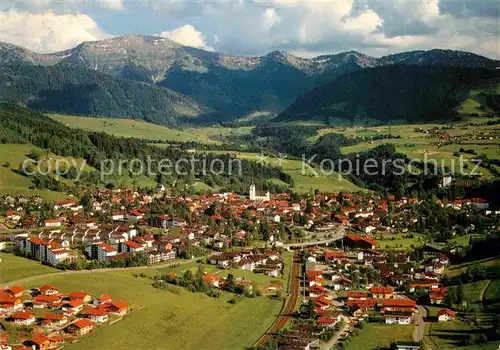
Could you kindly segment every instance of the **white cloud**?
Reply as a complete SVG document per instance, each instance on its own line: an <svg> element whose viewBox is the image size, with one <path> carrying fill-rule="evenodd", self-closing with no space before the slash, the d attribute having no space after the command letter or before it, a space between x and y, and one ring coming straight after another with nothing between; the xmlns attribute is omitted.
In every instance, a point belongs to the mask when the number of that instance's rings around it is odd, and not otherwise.
<svg viewBox="0 0 500 350"><path fill-rule="evenodd" d="M0 10L5 11L13 9L22 10L33 12L46 11L50 10L58 12L65 12L78 11L85 8L92 9L125 10L124 0L63 0L65 1L57 0L3 0L0 4Z"/></svg>
<svg viewBox="0 0 500 350"><path fill-rule="evenodd" d="M160 33L161 37L167 38L177 42L183 45L199 48L212 51L214 49L207 45L205 41L206 39L201 32L197 30L193 26L189 25L185 25L175 29L171 31L164 31Z"/></svg>
<svg viewBox="0 0 500 350"><path fill-rule="evenodd" d="M278 15L276 9L272 8L266 8L263 13L262 18L262 23L264 30L268 30L278 23L281 22L282 18Z"/></svg>
<svg viewBox="0 0 500 350"><path fill-rule="evenodd" d="M90 17L84 14L56 14L51 11L37 13L19 12L14 10L10 10L5 12L0 12L0 41L7 42L21 46L37 52L45 53L59 51L73 47L84 41L89 41L98 40L111 37L100 29L96 22Z"/></svg>

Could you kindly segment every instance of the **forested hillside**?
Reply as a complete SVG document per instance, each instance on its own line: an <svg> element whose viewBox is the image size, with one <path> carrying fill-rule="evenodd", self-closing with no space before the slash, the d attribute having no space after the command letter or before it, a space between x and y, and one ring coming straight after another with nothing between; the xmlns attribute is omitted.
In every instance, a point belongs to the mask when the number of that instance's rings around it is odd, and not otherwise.
<svg viewBox="0 0 500 350"><path fill-rule="evenodd" d="M23 103L30 108L45 112L53 112L76 115L128 118L135 118L158 124L170 126L176 126L185 119L212 113L210 109L200 105L188 98L170 90L115 77L83 68L72 68L56 66L52 67L35 66L27 63L0 65L0 102L6 102Z"/></svg>
<svg viewBox="0 0 500 350"><path fill-rule="evenodd" d="M20 143L31 144L59 155L83 158L95 169L109 171L109 168L103 168L103 164L109 164L110 160L116 162L122 159L123 171L126 176L131 172L140 174L141 162L150 173L143 173L159 182L171 185L177 182L192 184L195 178L201 181L215 184L223 189L244 193L252 182L261 185L268 179L278 179L291 185L291 176L276 168L262 166L256 163L245 160L238 160L232 167L228 166L233 158L229 155L205 154L200 156L193 164L189 160L193 157L181 150L168 147L161 148L150 145L147 141L131 138L120 138L103 133L87 132L80 130L71 129L56 121L44 115L19 106L3 104L0 107L0 143ZM164 175L160 175L160 160L168 160L170 164L175 164L180 159L185 159L189 161L179 162L177 166L163 171ZM106 178L102 179L95 175L87 177L88 185L108 185ZM59 190L51 179L52 190ZM116 167L111 175L116 176L119 169ZM148 164L148 158L155 161ZM211 164L215 164L214 169L210 168ZM274 187L271 183L266 187ZM134 158L136 162L129 162ZM34 181L39 179L36 175ZM150 164L149 169L145 165Z"/></svg>
<svg viewBox="0 0 500 350"><path fill-rule="evenodd" d="M342 121L346 124L355 123L383 123L395 121L404 122L420 122L452 120L457 114L457 109L466 97L469 90L478 85L490 84L494 85L499 82L500 70L495 70L445 67L441 66L398 66L377 67L343 75L326 84L317 87L300 97L289 107L278 116L274 121L319 121L328 124L334 124ZM496 100L490 96L491 101L490 105L494 106Z"/></svg>

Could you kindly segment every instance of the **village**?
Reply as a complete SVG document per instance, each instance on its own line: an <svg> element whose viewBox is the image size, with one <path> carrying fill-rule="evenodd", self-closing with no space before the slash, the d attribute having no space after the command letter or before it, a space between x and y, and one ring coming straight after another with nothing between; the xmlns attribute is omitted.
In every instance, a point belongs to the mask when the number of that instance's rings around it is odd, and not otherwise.
<svg viewBox="0 0 500 350"><path fill-rule="evenodd" d="M414 326L411 339L389 344L399 349L421 349L428 316L426 306L436 307L435 323L459 319L458 312L447 296L448 287L441 281L452 259L464 249L455 239L498 229L498 210L491 208L486 200L477 198L443 201L391 196L383 198L370 193L338 193L301 196L287 193L275 194L256 190L254 185L249 196L227 193L200 195L171 196L164 187L151 193L129 190L96 189L79 199L61 200L49 205L36 198L2 197L4 212L1 223L5 228L0 245L4 251L64 270L107 269L167 264L192 261L210 268L202 278L210 288L227 290L228 278L220 275L223 270L238 271L275 278L290 278L290 284L270 291L285 302L284 311L276 322L279 332L269 332L258 341L258 347L273 346L280 349L301 349L342 347L343 342L362 330L365 324ZM92 330L96 324L108 324L128 312L128 303L105 296L96 297L84 292L61 293L55 287L43 286L36 290L25 290L19 286L11 286L1 292L1 310L8 325L19 327L32 326L27 344L39 349L56 348ZM421 216L426 205L433 205L447 215L463 216L468 219L437 230L435 219ZM235 274L238 284L252 289L252 277L243 280ZM285 261L283 253L292 250L295 258ZM441 234L430 234L433 229ZM40 313L43 308L51 312Z"/></svg>
<svg viewBox="0 0 500 350"><path fill-rule="evenodd" d="M56 287L49 285L44 285L37 288L26 290L22 287L14 285L6 289L0 290L0 317L7 322L2 322L4 329L1 334L2 344L2 349L12 349L8 342L9 336L15 333L19 334L20 339L25 339L17 349L54 349L59 348L66 342L72 343L94 330L99 325L110 325L119 320L130 311L127 301L120 300L114 300L108 295L93 296L89 293L82 291L76 291L65 294Z"/></svg>

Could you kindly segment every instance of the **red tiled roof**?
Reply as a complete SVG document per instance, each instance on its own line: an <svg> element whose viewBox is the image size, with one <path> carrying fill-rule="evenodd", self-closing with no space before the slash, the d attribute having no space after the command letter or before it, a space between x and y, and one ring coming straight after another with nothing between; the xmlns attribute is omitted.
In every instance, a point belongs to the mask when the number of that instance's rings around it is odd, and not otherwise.
<svg viewBox="0 0 500 350"><path fill-rule="evenodd" d="M14 286L10 287L7 291L15 295L16 294L18 294L24 292L25 289L23 287L19 286Z"/></svg>
<svg viewBox="0 0 500 350"><path fill-rule="evenodd" d="M116 302L112 302L112 304L115 308L122 309L128 308L128 303L125 301L114 301Z"/></svg>
<svg viewBox="0 0 500 350"><path fill-rule="evenodd" d="M40 302L55 302L61 299L61 297L57 295L47 295L39 294L41 295L37 295L34 300Z"/></svg>
<svg viewBox="0 0 500 350"><path fill-rule="evenodd" d="M42 245L48 246L49 244L49 242L47 242L40 238L36 237L30 237L29 240L32 244L39 245L41 244Z"/></svg>
<svg viewBox="0 0 500 350"><path fill-rule="evenodd" d="M131 248L136 249L141 247L141 244L138 243L133 241L128 241L124 243L126 244L126 245Z"/></svg>
<svg viewBox="0 0 500 350"><path fill-rule="evenodd" d="M359 291L350 291L352 292L348 292L347 295L348 298L355 298L353 299L360 298L367 298L369 294L367 293L369 292Z"/></svg>
<svg viewBox="0 0 500 350"><path fill-rule="evenodd" d="M50 285L45 285L39 288L40 291L45 293L46 292L50 290L54 290L58 291L58 288L54 287Z"/></svg>
<svg viewBox="0 0 500 350"><path fill-rule="evenodd" d="M112 252L116 251L116 249L110 245L106 243L102 242L104 243L100 243L99 245L101 249L107 252Z"/></svg>
<svg viewBox="0 0 500 350"><path fill-rule="evenodd" d="M363 236L358 234L350 234L346 236L349 239L353 241L363 241L368 243L372 245L372 246L376 246L377 244L377 242L371 238L367 236Z"/></svg>
<svg viewBox="0 0 500 350"><path fill-rule="evenodd" d="M328 260L331 259L345 258L345 253L342 251L328 251L324 252L324 258Z"/></svg>
<svg viewBox="0 0 500 350"><path fill-rule="evenodd" d="M89 309L83 311L82 314L85 315L102 316L109 314L107 313L109 312L104 309L89 308Z"/></svg>
<svg viewBox="0 0 500 350"><path fill-rule="evenodd" d="M391 287L384 287L378 286L380 287L374 287L370 288L370 292L373 294L389 294L393 293L393 288Z"/></svg>
<svg viewBox="0 0 500 350"><path fill-rule="evenodd" d="M56 313L45 313L42 318L44 320L53 320L57 321L61 320L66 317L65 316L64 314Z"/></svg>
<svg viewBox="0 0 500 350"><path fill-rule="evenodd" d="M453 311L449 309L445 309L447 308L443 309L442 309L437 312L437 315L438 317L442 315L448 315L454 317L456 317L456 313Z"/></svg>
<svg viewBox="0 0 500 350"><path fill-rule="evenodd" d="M349 307L357 306L364 309L367 309L375 307L377 303L377 301L376 299L368 298L366 299L348 299L346 304Z"/></svg>
<svg viewBox="0 0 500 350"><path fill-rule="evenodd" d="M73 323L73 325L81 329L81 328L85 328L91 326L93 326L93 323L88 319L82 319Z"/></svg>
<svg viewBox="0 0 500 350"><path fill-rule="evenodd" d="M99 298L99 301L103 302L107 301L111 301L112 297L111 299L111 296L103 294L103 296L102 294Z"/></svg>
<svg viewBox="0 0 500 350"><path fill-rule="evenodd" d="M7 303L11 304L15 302L16 301L16 297L12 295L5 292L0 292L0 303Z"/></svg>
<svg viewBox="0 0 500 350"><path fill-rule="evenodd" d="M416 303L414 300L406 299L386 299L382 300L382 305L385 307L416 307Z"/></svg>
<svg viewBox="0 0 500 350"><path fill-rule="evenodd" d="M75 300L71 300L65 304L69 305L72 309L73 308L83 305L83 301L79 299L73 299Z"/></svg>
<svg viewBox="0 0 500 350"><path fill-rule="evenodd" d="M69 293L69 295L70 299L83 299L87 297L88 296L92 296L89 293L81 291L82 292L73 292Z"/></svg>
<svg viewBox="0 0 500 350"><path fill-rule="evenodd" d="M11 315L13 316L10 316L14 319L29 319L33 317L35 317L35 315L31 313L27 312L17 312Z"/></svg>
<svg viewBox="0 0 500 350"><path fill-rule="evenodd" d="M333 324L337 322L337 318L332 317L322 316L317 319L317 323L320 324Z"/></svg>

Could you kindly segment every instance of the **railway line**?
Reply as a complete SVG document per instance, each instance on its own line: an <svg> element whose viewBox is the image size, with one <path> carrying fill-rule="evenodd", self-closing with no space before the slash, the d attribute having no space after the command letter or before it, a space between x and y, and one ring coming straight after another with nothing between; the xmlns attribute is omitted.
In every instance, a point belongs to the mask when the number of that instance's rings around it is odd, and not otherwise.
<svg viewBox="0 0 500 350"><path fill-rule="evenodd" d="M291 315L295 310L300 293L300 271L301 265L300 261L299 250L296 250L294 254L293 262L291 270L291 292L287 299L285 304L280 314L277 318L274 323L269 329L257 342L258 345L263 345L267 343L272 335L277 333L281 329L282 329L291 318Z"/></svg>

